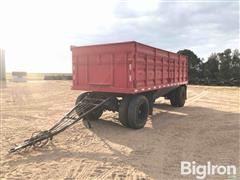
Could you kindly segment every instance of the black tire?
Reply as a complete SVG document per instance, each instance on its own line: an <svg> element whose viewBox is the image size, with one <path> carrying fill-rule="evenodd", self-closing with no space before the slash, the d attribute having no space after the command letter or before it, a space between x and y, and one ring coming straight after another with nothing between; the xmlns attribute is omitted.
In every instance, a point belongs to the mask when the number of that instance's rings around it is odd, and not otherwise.
<svg viewBox="0 0 240 180"><path fill-rule="evenodd" d="M81 94L77 97L75 104L76 105L87 95L90 93L86 92Z"/></svg>
<svg viewBox="0 0 240 180"><path fill-rule="evenodd" d="M178 107L176 100L176 95L175 97L176 91L176 90L171 94L170 98L170 102L173 107Z"/></svg>
<svg viewBox="0 0 240 180"><path fill-rule="evenodd" d="M185 103L186 97L186 88L183 86L181 86L175 90L172 94L170 98L171 105L174 107L183 107Z"/></svg>
<svg viewBox="0 0 240 180"><path fill-rule="evenodd" d="M89 114L85 117L85 119L90 120L95 120L100 118L103 112L103 109L102 108L99 108L95 109L95 111ZM85 96L89 94L90 93L86 92L81 94L80 94L77 99L75 103L76 106ZM79 116L83 113L85 112L76 111L76 112Z"/></svg>
<svg viewBox="0 0 240 180"><path fill-rule="evenodd" d="M186 97L186 88L183 86L181 86L178 91L177 97L176 98L178 103L178 107L183 107L185 103Z"/></svg>
<svg viewBox="0 0 240 180"><path fill-rule="evenodd" d="M91 113L86 116L85 119L90 120L96 120L100 118L103 113L103 109L102 108L98 108L96 109Z"/></svg>
<svg viewBox="0 0 240 180"><path fill-rule="evenodd" d="M148 99L144 96L143 95L139 95L134 97L133 97L130 102L128 108L128 124L130 128L137 129L143 128L145 125L148 117L149 111L149 103Z"/></svg>
<svg viewBox="0 0 240 180"><path fill-rule="evenodd" d="M119 110L119 120L123 126L128 127L129 127L128 120L128 109L129 103L131 99L131 97L124 97L120 103Z"/></svg>

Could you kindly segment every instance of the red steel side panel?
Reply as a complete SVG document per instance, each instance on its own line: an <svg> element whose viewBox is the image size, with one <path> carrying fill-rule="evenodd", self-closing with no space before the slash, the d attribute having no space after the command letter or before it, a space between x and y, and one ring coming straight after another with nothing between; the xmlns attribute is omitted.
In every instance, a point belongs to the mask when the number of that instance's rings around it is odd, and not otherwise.
<svg viewBox="0 0 240 180"><path fill-rule="evenodd" d="M157 49L156 52L156 65L155 65L157 68L157 78L156 85L160 85L167 84L168 74L168 52L166 51L161 50Z"/></svg>
<svg viewBox="0 0 240 180"><path fill-rule="evenodd" d="M183 84L187 84L188 79L187 72L187 60L186 56L181 55L152 47L138 43L136 43L136 57L135 61L136 61L135 71L136 77L134 85L135 90L133 91L138 92L147 91L166 87L177 86Z"/></svg>
<svg viewBox="0 0 240 180"><path fill-rule="evenodd" d="M133 61L134 57L135 43L133 42L128 42L126 43L121 43L100 45L77 47L72 47L73 65L73 89L91 91L121 92L122 93L133 92L132 79L129 83L128 67L129 61Z"/></svg>
<svg viewBox="0 0 240 180"><path fill-rule="evenodd" d="M122 43L118 43L98 45L77 47L72 47L73 65L73 89L89 91L116 92L114 93L136 93L164 88L164 87L177 86L183 84L187 84L188 80L188 71L187 57L182 55L155 48L136 42L126 42Z"/></svg>

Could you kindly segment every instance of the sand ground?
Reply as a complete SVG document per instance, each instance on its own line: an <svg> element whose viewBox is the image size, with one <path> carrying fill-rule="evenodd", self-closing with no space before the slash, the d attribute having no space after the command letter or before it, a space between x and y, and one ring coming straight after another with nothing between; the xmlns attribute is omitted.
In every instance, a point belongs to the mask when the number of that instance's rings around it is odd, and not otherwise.
<svg viewBox="0 0 240 180"><path fill-rule="evenodd" d="M239 167L239 151L240 89L235 87L188 86L188 98L185 108L174 108L169 105L169 101L160 98L156 102L153 115L149 117L146 127L140 130L133 130L122 127L118 121L118 113L105 112L99 120L92 122L93 128L87 129L81 121L54 138L52 143L41 149L22 154L7 155L9 148L16 143L20 143L25 139L30 137L33 131L48 129L72 107L76 97L82 92L70 90L71 81L31 81L24 83L18 83L8 82L6 88L1 88L1 166L0 179L7 179L161 179L165 180L182 179L193 179L195 176L180 176L180 161L195 161L201 164L206 164L208 160L215 164L232 165ZM232 179L232 177L222 176L209 176L208 179Z"/></svg>

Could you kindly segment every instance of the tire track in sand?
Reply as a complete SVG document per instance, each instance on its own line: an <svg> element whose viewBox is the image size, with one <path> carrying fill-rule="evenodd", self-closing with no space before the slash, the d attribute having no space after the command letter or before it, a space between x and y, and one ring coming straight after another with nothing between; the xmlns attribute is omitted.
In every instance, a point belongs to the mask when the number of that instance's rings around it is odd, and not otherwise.
<svg viewBox="0 0 240 180"><path fill-rule="evenodd" d="M192 97L187 99L186 104L186 105L190 105L200 99L204 97L208 94L208 89L207 88L205 89L200 93Z"/></svg>

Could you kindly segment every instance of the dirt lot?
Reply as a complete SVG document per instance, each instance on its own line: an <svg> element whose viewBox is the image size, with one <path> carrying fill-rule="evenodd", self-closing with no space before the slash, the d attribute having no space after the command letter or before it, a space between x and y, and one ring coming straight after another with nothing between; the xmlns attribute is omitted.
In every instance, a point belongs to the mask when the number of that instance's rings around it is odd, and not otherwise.
<svg viewBox="0 0 240 180"><path fill-rule="evenodd" d="M118 113L105 112L100 120L92 122L93 129L88 129L80 122L56 137L52 143L42 149L23 154L7 155L9 148L15 143L19 143L31 136L32 132L38 130L44 130L50 127L67 111L73 106L75 99L80 92L70 90L71 81L32 81L25 83L8 83L6 88L1 89L1 160L1 167L0 178L13 179L164 179L192 179L194 176L180 176L180 161L195 161L201 164L206 164L208 160L215 164L228 165L232 164L239 167L239 113L240 109L239 98L240 89L235 87L223 87L189 86L188 91L188 99L185 108L174 108L170 106L168 101L160 98L156 102L153 116L149 117L146 127L140 130L132 130L123 127L118 123ZM208 179L226 179L227 177L212 177Z"/></svg>

